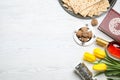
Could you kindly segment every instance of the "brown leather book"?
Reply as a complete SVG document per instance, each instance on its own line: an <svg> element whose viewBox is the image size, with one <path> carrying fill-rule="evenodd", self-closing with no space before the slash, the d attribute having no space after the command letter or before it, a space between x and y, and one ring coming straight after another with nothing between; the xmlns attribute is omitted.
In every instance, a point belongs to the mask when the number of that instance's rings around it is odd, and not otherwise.
<svg viewBox="0 0 120 80"><path fill-rule="evenodd" d="M112 38L116 41L120 43L120 14L116 11L112 9L111 9L106 16L98 28L100 30Z"/></svg>

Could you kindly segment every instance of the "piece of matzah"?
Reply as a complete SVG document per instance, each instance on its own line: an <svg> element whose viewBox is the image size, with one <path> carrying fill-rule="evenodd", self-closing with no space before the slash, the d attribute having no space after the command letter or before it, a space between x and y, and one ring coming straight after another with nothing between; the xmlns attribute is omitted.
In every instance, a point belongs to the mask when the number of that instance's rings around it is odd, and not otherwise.
<svg viewBox="0 0 120 80"><path fill-rule="evenodd" d="M103 12L108 10L107 9L110 5L108 0L62 0L64 3L65 7L66 7L72 11L76 14L80 14L84 17L89 16L91 17L95 15L99 15Z"/></svg>
<svg viewBox="0 0 120 80"><path fill-rule="evenodd" d="M88 14L88 16L92 17L92 16L96 15L100 15L102 12L107 11L107 9L110 5L108 0L101 0L101 1L94 5L93 10L92 8Z"/></svg>

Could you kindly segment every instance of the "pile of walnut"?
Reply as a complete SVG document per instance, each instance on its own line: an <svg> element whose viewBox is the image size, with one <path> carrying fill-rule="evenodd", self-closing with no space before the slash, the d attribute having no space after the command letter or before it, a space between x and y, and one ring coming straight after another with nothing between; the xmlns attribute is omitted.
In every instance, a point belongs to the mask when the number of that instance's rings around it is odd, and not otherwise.
<svg viewBox="0 0 120 80"><path fill-rule="evenodd" d="M88 27L84 27L80 28L76 33L77 38L78 37L80 41L84 42L88 42L92 37L92 31L90 31Z"/></svg>

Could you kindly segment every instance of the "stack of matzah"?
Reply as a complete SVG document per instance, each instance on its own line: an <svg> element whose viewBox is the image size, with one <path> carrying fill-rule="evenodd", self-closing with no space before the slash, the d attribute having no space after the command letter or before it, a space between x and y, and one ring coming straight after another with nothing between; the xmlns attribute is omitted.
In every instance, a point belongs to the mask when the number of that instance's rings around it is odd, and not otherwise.
<svg viewBox="0 0 120 80"><path fill-rule="evenodd" d="M76 14L80 14L84 17L89 16L91 17L95 15L99 15L103 12L108 10L107 9L110 5L108 0L62 0L64 4L65 7L72 11Z"/></svg>

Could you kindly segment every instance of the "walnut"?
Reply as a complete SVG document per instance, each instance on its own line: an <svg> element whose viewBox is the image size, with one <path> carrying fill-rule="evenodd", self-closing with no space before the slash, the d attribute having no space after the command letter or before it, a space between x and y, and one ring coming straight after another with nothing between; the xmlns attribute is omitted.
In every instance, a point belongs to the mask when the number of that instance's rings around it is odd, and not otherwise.
<svg viewBox="0 0 120 80"><path fill-rule="evenodd" d="M88 37L91 38L92 38L92 31L89 31L88 33Z"/></svg>
<svg viewBox="0 0 120 80"><path fill-rule="evenodd" d="M82 30L81 32L80 30L76 32L76 36L79 38L82 37Z"/></svg>
<svg viewBox="0 0 120 80"><path fill-rule="evenodd" d="M77 38L78 37L80 41L85 42L89 41L92 37L92 32L91 30L90 32L88 27L84 27L80 28L76 33Z"/></svg>
<svg viewBox="0 0 120 80"><path fill-rule="evenodd" d="M84 38L88 38L89 34L90 33L86 31L82 33L82 35Z"/></svg>
<svg viewBox="0 0 120 80"><path fill-rule="evenodd" d="M93 26L97 26L98 24L98 23L97 19L93 18L95 19L92 19L91 24Z"/></svg>
<svg viewBox="0 0 120 80"><path fill-rule="evenodd" d="M87 27L83 27L78 30L84 31L88 31L89 28Z"/></svg>

